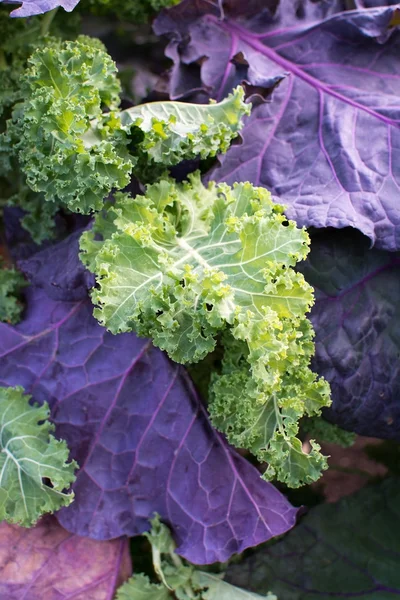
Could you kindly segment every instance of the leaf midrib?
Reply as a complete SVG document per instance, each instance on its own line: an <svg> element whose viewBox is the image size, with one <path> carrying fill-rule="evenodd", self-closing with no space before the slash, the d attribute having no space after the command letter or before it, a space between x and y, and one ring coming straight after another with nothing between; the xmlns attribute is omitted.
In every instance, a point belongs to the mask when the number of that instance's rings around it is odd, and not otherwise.
<svg viewBox="0 0 400 600"><path fill-rule="evenodd" d="M291 61L278 54L275 50L259 41L251 32L231 21L225 23L218 21L219 26L230 34L239 38L255 50L268 58L314 88L354 108L365 112L388 125L400 127L400 123L392 119L388 118L372 109L353 100L334 90L320 80L305 72L302 68ZM213 16L209 14L208 19L215 20Z"/></svg>

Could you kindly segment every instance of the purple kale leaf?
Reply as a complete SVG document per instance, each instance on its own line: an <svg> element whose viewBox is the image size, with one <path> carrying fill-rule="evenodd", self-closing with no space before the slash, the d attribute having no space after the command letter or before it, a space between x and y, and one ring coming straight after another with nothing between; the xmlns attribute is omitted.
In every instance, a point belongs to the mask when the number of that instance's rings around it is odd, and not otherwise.
<svg viewBox="0 0 400 600"><path fill-rule="evenodd" d="M78 214L64 214L58 213L55 218L55 223L54 238L45 240L40 245L34 242L30 234L22 225L22 220L26 213L20 207L12 206L5 206L3 209L2 221L7 250L14 261L26 260L38 252L67 237L71 233L84 228L88 226L90 218L84 215ZM77 255L75 260L79 261Z"/></svg>
<svg viewBox="0 0 400 600"><path fill-rule="evenodd" d="M231 182L250 180L253 184L266 186L288 206L287 214L301 225L319 227L355 227L366 235L380 248L392 250L400 248L400 60L400 33L397 27L390 27L396 8L385 7L347 11L331 15L321 22L297 21L297 25L286 27L276 17L255 18L252 13L247 21L242 13L246 4L239 0L231 0L222 20L217 8L208 2L203 4L198 0L195 12L186 1L160 15L155 22L155 30L172 38L166 53L175 61L171 79L171 96L175 98L202 88L219 100L241 80L253 86L266 88L271 92L270 101L256 107L242 132L243 144L232 146L211 175L215 179Z"/></svg>
<svg viewBox="0 0 400 600"><path fill-rule="evenodd" d="M283 540L256 552L228 570L228 580L236 585L264 594L270 589L281 600L338 600L346 598L364 600L388 600L400 597L400 573L399 566L400 544L400 479L387 479L379 485L367 487L352 496L344 498L338 504L324 504L313 509Z"/></svg>
<svg viewBox="0 0 400 600"><path fill-rule="evenodd" d="M106 542L101 542L80 537L69 533L61 527L53 516L46 516L34 528L24 528L2 522L0 526L0 599L5 600L60 600L69 598L79 600L112 600L116 589L131 575L131 562L128 541L125 537Z"/></svg>
<svg viewBox="0 0 400 600"><path fill-rule="evenodd" d="M79 239L82 233L82 228L73 233L57 244L45 248L26 260L18 262L18 266L30 280L34 282L36 287L42 288L51 299L69 302L82 300L88 297L88 289L94 285L94 277L84 266L79 257Z"/></svg>
<svg viewBox="0 0 400 600"><path fill-rule="evenodd" d="M7 3L17 3L22 5L12 12L10 16L13 17L27 17L42 14L61 6L66 12L71 12L79 2L79 0L7 0Z"/></svg>
<svg viewBox="0 0 400 600"><path fill-rule="evenodd" d="M313 238L309 259L300 267L307 280L314 286L316 293L316 302L310 315L316 332L316 353L313 363L314 369L328 380L331 386L333 405L326 413L327 418L341 427L363 435L400 440L400 254L370 249L368 240L357 232L347 230L340 232L325 232Z"/></svg>
<svg viewBox="0 0 400 600"><path fill-rule="evenodd" d="M35 401L49 403L57 435L64 439L81 468L74 486L75 500L67 510L58 512L58 520L69 532L98 539L106 539L141 533L149 527L148 520L156 511L172 527L178 544L178 552L194 563L208 563L227 560L232 554L281 534L293 526L297 512L273 486L261 479L257 470L228 447L211 427L203 407L185 371L147 341L129 333L114 336L101 327L92 316L92 304L87 300L76 303L57 302L47 297L43 290L29 289L25 318L17 327L0 324L0 385L22 385Z"/></svg>

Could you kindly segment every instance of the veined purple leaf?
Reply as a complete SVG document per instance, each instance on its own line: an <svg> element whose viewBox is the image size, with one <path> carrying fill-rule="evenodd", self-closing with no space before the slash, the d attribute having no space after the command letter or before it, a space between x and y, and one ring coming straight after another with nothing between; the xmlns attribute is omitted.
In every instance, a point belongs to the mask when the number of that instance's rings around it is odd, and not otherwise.
<svg viewBox="0 0 400 600"><path fill-rule="evenodd" d="M17 4L21 4L21 6L13 11L10 16L13 17L27 17L42 14L61 6L66 12L71 12L79 2L79 0L7 0L7 3ZM4 0L0 0L4 2Z"/></svg>
<svg viewBox="0 0 400 600"><path fill-rule="evenodd" d="M124 538L103 542L97 541L71 534L61 527L53 516L45 516L34 528L24 528L8 524L4 522L0 524L0 600L7 600L112 600L116 590L132 573L128 539Z"/></svg>
<svg viewBox="0 0 400 600"><path fill-rule="evenodd" d="M79 229L68 236L63 240L54 245L44 248L26 260L20 260L17 264L30 281L34 281L35 286L45 290L46 294L52 299L65 301L69 302L83 300L88 297L88 289L94 285L94 277L84 266L79 257L79 240L83 230Z"/></svg>
<svg viewBox="0 0 400 600"><path fill-rule="evenodd" d="M171 96L175 98L191 92L195 78L185 77L192 67L200 69L201 86L218 100L240 81L246 81L254 86L264 86L272 91L271 101L255 108L242 133L243 143L231 147L212 174L212 178L229 182L250 180L253 184L266 186L288 206L287 214L301 225L319 227L355 227L368 236L377 247L392 250L400 247L400 32L389 25L397 12L395 7L352 10L332 15L321 22L300 22L295 26L282 28L277 20L252 18L246 23L243 15L237 16L236 6L244 4L239 0L230 3L223 21L209 3L196 3L197 12L189 11L189 4L185 2L161 14L155 22L156 34L168 34L173 38L166 52L175 62L171 80Z"/></svg>
<svg viewBox="0 0 400 600"><path fill-rule="evenodd" d="M281 534L293 526L297 512L273 486L261 479L257 470L228 447L213 429L185 371L147 341L129 333L114 336L101 327L93 317L91 301L76 303L57 302L48 298L43 291L30 289L28 293L25 319L16 327L0 324L0 385L22 385L35 401L49 403L57 434L64 439L81 468L74 486L75 499L68 510L57 513L60 523L70 532L98 539L107 539L141 533L149 527L148 520L156 511L173 528L178 544L178 552L194 563L208 563L227 560L232 554Z"/></svg>
<svg viewBox="0 0 400 600"><path fill-rule="evenodd" d="M314 369L328 380L331 386L333 403L331 408L326 411L327 418L342 427L363 435L400 440L400 254L368 249L368 240L355 231L347 230L343 232L326 232L313 238L309 258L300 267L307 280L316 289L316 302L311 312L311 317L316 333L316 354L313 364Z"/></svg>

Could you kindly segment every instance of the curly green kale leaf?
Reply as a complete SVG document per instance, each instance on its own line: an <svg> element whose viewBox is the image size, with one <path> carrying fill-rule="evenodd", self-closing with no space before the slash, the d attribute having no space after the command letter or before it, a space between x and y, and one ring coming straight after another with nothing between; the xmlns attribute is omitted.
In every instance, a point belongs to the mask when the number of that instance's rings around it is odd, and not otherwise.
<svg viewBox="0 0 400 600"><path fill-rule="evenodd" d="M139 128L143 138L136 146L135 152L138 156L139 162L135 169L135 174L140 176L142 172L146 172L146 181L151 173L154 180L154 170L155 164L163 170L167 167L177 164L183 159L190 159L199 156L203 158L215 156L219 152L223 153L227 151L231 142L238 134L242 126L242 118L250 113L252 106L244 102L244 88L238 87L225 99L219 103L212 102L208 105L193 104L180 102L159 102L149 103L124 110L121 114L121 122L134 133L135 128Z"/></svg>
<svg viewBox="0 0 400 600"><path fill-rule="evenodd" d="M139 106L120 112L118 108L120 88L114 63L100 41L81 36L75 41L49 40L45 47L37 49L29 60L29 67L24 74L21 88L24 100L16 105L0 144L2 148L11 148L18 159L28 185L33 191L43 193L45 199L56 205L64 204L72 211L86 213L101 210L104 198L114 189L122 189L129 183L132 169L137 163L135 175L151 181L168 167L195 156L207 157L225 151L242 126L242 117L250 112L250 106L243 101L243 91L240 87L224 101L204 106L174 102L163 102Z"/></svg>
<svg viewBox="0 0 400 600"><path fill-rule="evenodd" d="M314 349L312 341L313 335L311 325L305 317L297 320L281 319L281 329L276 321L265 336L266 330L260 331L260 349L264 339L265 347L261 352L262 360L257 362L263 373L255 367L248 344L234 338L234 330L224 332L223 341L225 351L221 373L212 375L209 408L213 425L226 434L229 441L235 446L248 448L261 462L269 463L263 478L270 479L276 478L293 488L317 480L327 465L326 459L320 452L320 447L315 441L311 440L311 450L308 454L302 451L302 443L298 437L299 421L304 415L320 414L321 408L330 404L328 384L313 373L308 366ZM272 347L275 357L267 356ZM278 345L280 356L275 355Z"/></svg>
<svg viewBox="0 0 400 600"><path fill-rule="evenodd" d="M153 564L155 572L161 582L160 584L152 584L147 577L141 574L135 575L118 590L116 600L168 600L174 597L181 600L277 600L276 596L270 594L262 596L232 585L224 581L221 576L201 570L181 559L175 552L175 544L168 528L156 517L151 520L152 528L149 533L144 534L150 542L152 548Z"/></svg>
<svg viewBox="0 0 400 600"><path fill-rule="evenodd" d="M285 218L282 207L272 202L270 195L265 189L242 183L233 186L211 183L204 188L198 173L182 184L167 179L148 187L146 195L134 198L120 194L106 216L98 218L92 231L84 233L81 243L83 262L96 274L98 286L92 293L96 319L114 333L135 330L139 335L148 336L177 363L198 362L214 349L217 335L223 330L225 351L222 372L212 378L210 411L214 423L234 445L250 449L260 460L269 462L266 478L276 477L294 487L317 479L326 464L316 443L312 443L312 452L304 454L298 437L298 422L303 415L319 414L323 406L329 405L329 385L312 372L309 366L314 349L312 326L305 316L313 301L312 289L293 267L307 255L309 239L307 233Z"/></svg>
<svg viewBox="0 0 400 600"><path fill-rule="evenodd" d="M44 193L46 200L65 203L71 210L85 213L100 209L104 198L114 187L121 188L127 185L132 167L132 160L126 148L127 136L121 125L118 111L120 86L116 76L116 66L99 40L81 36L75 42L52 40L43 48L39 48L29 59L29 67L24 74L22 88L25 100L16 106L13 112L13 120L7 132L9 142L15 149L29 186L35 191ZM106 106L109 112L102 112Z"/></svg>
<svg viewBox="0 0 400 600"><path fill-rule="evenodd" d="M75 480L74 472L77 467L75 461L67 462L69 452L65 441L55 439L51 434L55 427L48 421L49 411L47 404L32 407L29 403L30 396L25 396L21 387L9 388L0 387L0 519L28 527L33 525L43 513L52 512L71 503L74 495L63 491ZM51 482L51 487L45 484L44 480Z"/></svg>
<svg viewBox="0 0 400 600"><path fill-rule="evenodd" d="M13 268L9 269L1 267L1 258L0 260L0 321L11 323L13 324L18 322L24 305L18 299L22 290L27 284L22 274Z"/></svg>
<svg viewBox="0 0 400 600"><path fill-rule="evenodd" d="M27 63L31 54L40 47L46 47L48 39L43 33L44 17L34 17L28 20L24 19L10 19L8 11L0 11L0 37L2 41L0 52L0 132L5 132L7 127L7 120L11 117L14 105L24 100L21 78L27 67ZM45 202L43 194L34 192L26 185L25 178L21 173L16 157L12 155L13 143L9 135L0 135L0 207L10 204L22 208L26 213L21 222L22 226L29 232L36 243L40 243L53 235L55 225L54 220L54 215L60 207L56 203ZM64 18L61 33L57 17L52 23L52 30L56 30L61 36L70 35L74 36L74 27L70 28L70 19L66 26Z"/></svg>

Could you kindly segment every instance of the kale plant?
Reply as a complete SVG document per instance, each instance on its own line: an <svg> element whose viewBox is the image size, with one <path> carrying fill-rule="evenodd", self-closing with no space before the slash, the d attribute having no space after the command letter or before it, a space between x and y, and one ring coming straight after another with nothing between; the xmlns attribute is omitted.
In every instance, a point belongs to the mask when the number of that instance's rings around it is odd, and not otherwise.
<svg viewBox="0 0 400 600"><path fill-rule="evenodd" d="M1 2L0 107L0 478L1 599L74 597L141 600L303 600L352 597L381 600L400 593L396 571L398 474L332 507L328 503L330 474L340 467L332 457L338 444L347 461L364 444L358 434L392 440L373 454L396 453L400 438L399 211L400 85L400 6L393 1L231 0L142 0L121 5L111 0L21 0L15 10ZM144 79L159 82L134 105L139 92L130 89L139 57ZM295 523L301 503L313 508L300 524ZM378 474L390 474L393 457L384 457ZM385 551L386 561L377 560L370 536ZM352 471L375 485L371 474L358 465ZM160 51L168 37L165 66ZM145 56L142 47L156 49Z"/></svg>

